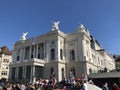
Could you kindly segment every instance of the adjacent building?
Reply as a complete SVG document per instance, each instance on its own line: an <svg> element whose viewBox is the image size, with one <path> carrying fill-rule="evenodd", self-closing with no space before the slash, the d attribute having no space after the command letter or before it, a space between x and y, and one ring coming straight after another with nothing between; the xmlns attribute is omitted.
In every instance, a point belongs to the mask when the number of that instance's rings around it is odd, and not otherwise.
<svg viewBox="0 0 120 90"><path fill-rule="evenodd" d="M0 47L0 79L4 79L8 80L9 74L9 65L12 60L12 51L7 48L9 47L6 46L2 46L4 47Z"/></svg>
<svg viewBox="0 0 120 90"><path fill-rule="evenodd" d="M18 41L14 44L13 53L13 60L11 64L10 65L10 74L9 79L13 81L22 81L22 80L26 81L35 82L36 79L53 77L55 76L59 82L60 81L64 78L71 75L75 77L79 77L83 74L88 75L92 73L96 73L106 68L108 72L109 71L113 69L115 69L115 62L114 60L106 50L102 48L100 44L97 41L89 32L83 25L81 25L73 32L67 34L61 31L58 26L59 22L55 22L52 27L51 31L42 35L27 39L26 38L27 33L23 33L23 34L19 41Z"/></svg>

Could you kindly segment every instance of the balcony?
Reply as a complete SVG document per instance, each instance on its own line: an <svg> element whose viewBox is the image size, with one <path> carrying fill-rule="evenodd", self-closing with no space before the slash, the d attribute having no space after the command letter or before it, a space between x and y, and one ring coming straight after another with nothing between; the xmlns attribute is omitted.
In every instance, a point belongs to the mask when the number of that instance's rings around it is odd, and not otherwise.
<svg viewBox="0 0 120 90"><path fill-rule="evenodd" d="M32 58L34 59L30 59L29 61L29 59L18 61L14 61L10 63L10 65L14 65L17 64L15 65L19 64L24 65L22 64L26 65L25 64L29 65L27 64L32 65L34 64L35 65L45 66L44 65L47 61L44 59Z"/></svg>

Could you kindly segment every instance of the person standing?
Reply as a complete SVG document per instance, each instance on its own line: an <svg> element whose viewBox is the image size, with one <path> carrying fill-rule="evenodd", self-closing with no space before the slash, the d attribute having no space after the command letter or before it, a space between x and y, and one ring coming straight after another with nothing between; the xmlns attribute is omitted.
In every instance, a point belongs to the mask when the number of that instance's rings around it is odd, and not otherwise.
<svg viewBox="0 0 120 90"><path fill-rule="evenodd" d="M106 81L102 88L102 90L109 90L108 85L108 83Z"/></svg>
<svg viewBox="0 0 120 90"><path fill-rule="evenodd" d="M119 90L119 86L115 83L113 85L113 90Z"/></svg>
<svg viewBox="0 0 120 90"><path fill-rule="evenodd" d="M85 79L83 82L82 80L83 87L82 85L82 90L88 90L87 87L87 83Z"/></svg>

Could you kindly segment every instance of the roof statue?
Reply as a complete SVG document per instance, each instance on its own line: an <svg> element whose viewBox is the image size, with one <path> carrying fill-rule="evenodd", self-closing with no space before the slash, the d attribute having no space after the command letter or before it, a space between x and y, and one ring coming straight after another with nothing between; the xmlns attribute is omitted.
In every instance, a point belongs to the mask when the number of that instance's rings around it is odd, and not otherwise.
<svg viewBox="0 0 120 90"><path fill-rule="evenodd" d="M58 26L60 22L61 21L56 21L58 22L54 22L52 27L52 31L55 30L59 30L59 26Z"/></svg>
<svg viewBox="0 0 120 90"><path fill-rule="evenodd" d="M29 32L24 32L26 33L23 33L20 39L21 40L26 40L26 36L28 33Z"/></svg>
<svg viewBox="0 0 120 90"><path fill-rule="evenodd" d="M85 32L85 28L86 29L84 25L82 24L81 23L77 30L77 32Z"/></svg>
<svg viewBox="0 0 120 90"><path fill-rule="evenodd" d="M79 28L82 30L85 30L85 28L83 24L80 24Z"/></svg>
<svg viewBox="0 0 120 90"><path fill-rule="evenodd" d="M81 32L86 32L89 36L90 34L90 33L88 29L87 30L83 24L80 24L78 31Z"/></svg>

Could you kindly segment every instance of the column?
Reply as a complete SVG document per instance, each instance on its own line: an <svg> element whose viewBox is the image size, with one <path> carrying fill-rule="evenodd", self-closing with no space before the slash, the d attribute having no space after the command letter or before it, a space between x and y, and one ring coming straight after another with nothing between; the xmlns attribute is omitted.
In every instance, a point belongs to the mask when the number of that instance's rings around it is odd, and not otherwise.
<svg viewBox="0 0 120 90"><path fill-rule="evenodd" d="M26 79L26 66L24 66L24 75Z"/></svg>
<svg viewBox="0 0 120 90"><path fill-rule="evenodd" d="M35 69L35 65L33 65L33 83L37 82L36 81Z"/></svg>
<svg viewBox="0 0 120 90"><path fill-rule="evenodd" d="M22 59L23 55L23 47L21 47L20 50L20 59L22 62L23 57Z"/></svg>
<svg viewBox="0 0 120 90"><path fill-rule="evenodd" d="M46 42L44 42L44 60L46 57Z"/></svg>
<svg viewBox="0 0 120 90"><path fill-rule="evenodd" d="M75 42L75 61L78 61L79 59L79 52L77 51L79 51L77 43L77 39Z"/></svg>
<svg viewBox="0 0 120 90"><path fill-rule="evenodd" d="M49 42L47 40L46 45L46 60L50 59L49 58Z"/></svg>
<svg viewBox="0 0 120 90"><path fill-rule="evenodd" d="M56 40L54 41L55 45L55 49L54 47L55 51L55 61L58 61L59 59L59 55L58 57L59 49L58 51L59 47L59 45L58 47L59 43L58 40Z"/></svg>
<svg viewBox="0 0 120 90"><path fill-rule="evenodd" d="M35 44L33 44L33 60L35 57Z"/></svg>
<svg viewBox="0 0 120 90"><path fill-rule="evenodd" d="M65 49L66 50L62 50L64 51L64 56L67 61L69 60L69 54L68 50L69 50L67 42L64 43L65 47L64 45Z"/></svg>
<svg viewBox="0 0 120 90"><path fill-rule="evenodd" d="M22 60L26 59L25 58L25 46L23 49L23 59Z"/></svg>
<svg viewBox="0 0 120 90"><path fill-rule="evenodd" d="M9 74L8 81L10 79L11 80L12 79L11 75L12 77L12 69L11 64L9 70Z"/></svg>
<svg viewBox="0 0 120 90"><path fill-rule="evenodd" d="M38 43L36 46L36 58L38 58Z"/></svg>
<svg viewBox="0 0 120 90"><path fill-rule="evenodd" d="M29 56L29 60L31 60L31 54L32 46L30 44L30 51L29 49L30 53Z"/></svg>
<svg viewBox="0 0 120 90"><path fill-rule="evenodd" d="M77 45L76 49L77 48L78 61L82 60L81 59L81 50L79 50L83 47L79 47L82 45L80 45L81 41L80 43L80 38L78 38Z"/></svg>
<svg viewBox="0 0 120 90"><path fill-rule="evenodd" d="M35 77L35 65L31 65L31 71L30 82L33 82L34 83L36 78Z"/></svg>
<svg viewBox="0 0 120 90"><path fill-rule="evenodd" d="M16 67L15 72L15 79L18 79L19 67Z"/></svg>
<svg viewBox="0 0 120 90"><path fill-rule="evenodd" d="M55 50L56 56L55 54L56 58L55 56L56 60L58 60L59 62L60 58L60 41L58 39L56 42L57 44L56 45L57 49Z"/></svg>
<svg viewBox="0 0 120 90"><path fill-rule="evenodd" d="M22 76L24 80L26 77L26 66L23 66L23 75Z"/></svg>
<svg viewBox="0 0 120 90"><path fill-rule="evenodd" d="M83 60L87 60L86 59L85 56L86 58L85 50L86 52L85 45L85 41L86 40L82 39L82 50L83 56Z"/></svg>
<svg viewBox="0 0 120 90"><path fill-rule="evenodd" d="M33 78L32 80L33 74L33 65L31 65L31 71L30 78L30 82L32 82Z"/></svg>

